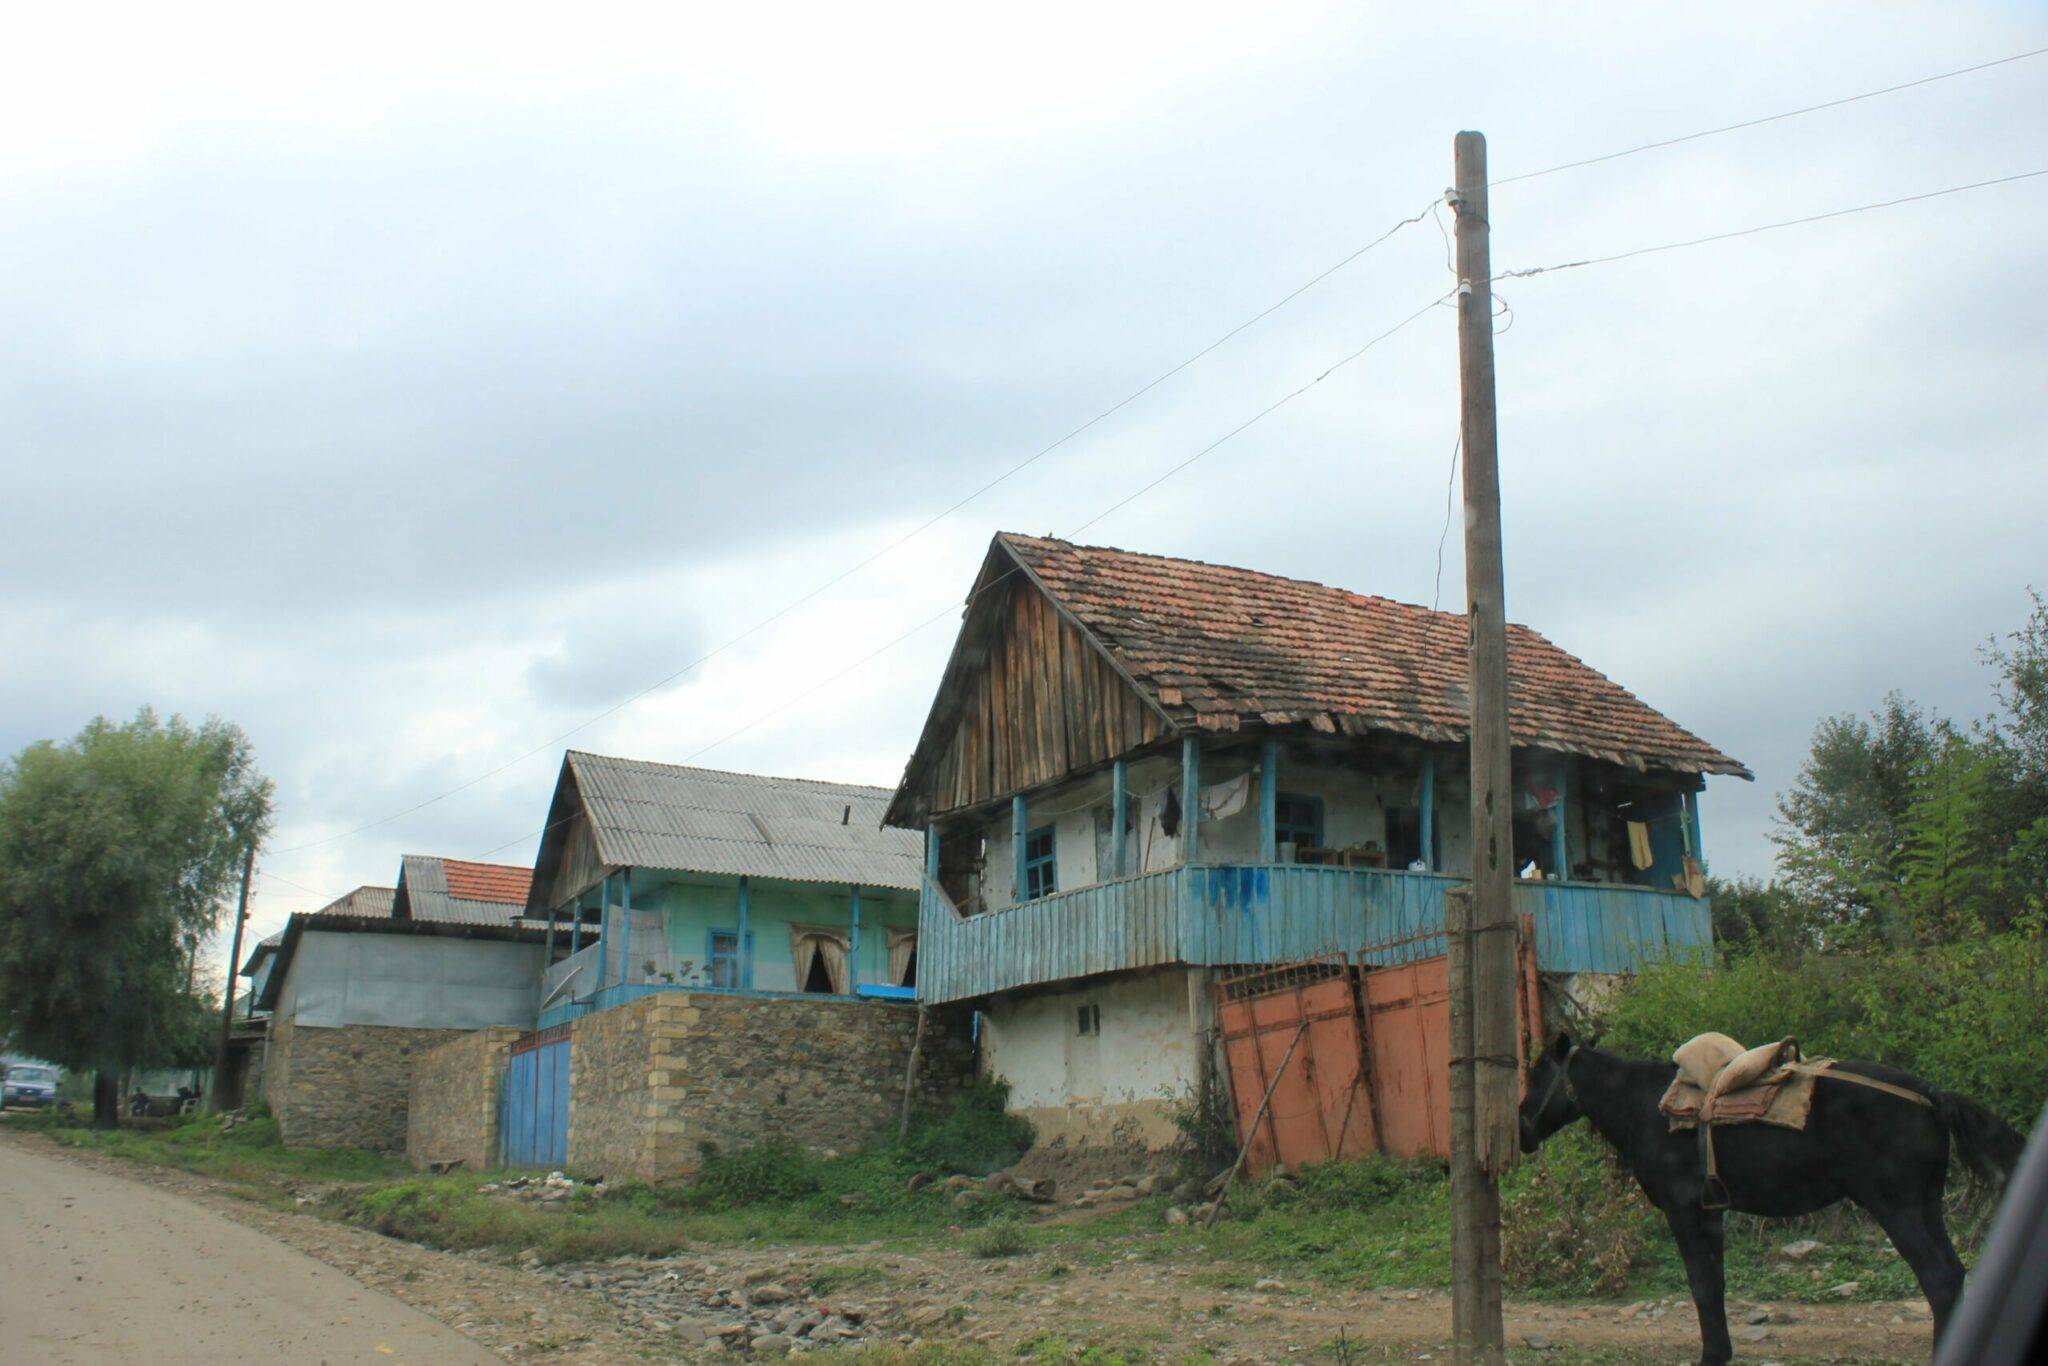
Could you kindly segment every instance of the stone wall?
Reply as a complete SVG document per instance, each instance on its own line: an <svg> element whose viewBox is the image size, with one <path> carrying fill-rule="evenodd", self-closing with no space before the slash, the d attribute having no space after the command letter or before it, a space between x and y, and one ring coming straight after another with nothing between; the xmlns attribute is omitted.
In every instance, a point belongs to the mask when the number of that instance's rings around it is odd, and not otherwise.
<svg viewBox="0 0 2048 1366"><path fill-rule="evenodd" d="M289 1148L362 1147L398 1152L407 1149L407 1114L415 1065L428 1049L466 1033L458 1030L396 1028L375 1026L314 1027L279 1019L272 1024L264 1076L265 1098L279 1122L283 1143Z"/></svg>
<svg viewBox="0 0 2048 1366"><path fill-rule="evenodd" d="M416 1168L457 1160L472 1171L497 1165L499 1152L499 1092L510 1048L522 1031L509 1027L493 1027L462 1035L419 1054L414 1068L406 1124L406 1156Z"/></svg>
<svg viewBox="0 0 2048 1366"><path fill-rule="evenodd" d="M728 1151L773 1139L816 1152L850 1150L889 1132L897 1120L918 1012L898 1004L822 997L812 1000L736 996L666 991L577 1019L571 1028L570 1166L585 1174L671 1181L696 1169L708 1144ZM918 1074L918 1101L931 1103L950 1098L973 1074L973 1052L965 1013L934 1011L928 1015Z"/></svg>

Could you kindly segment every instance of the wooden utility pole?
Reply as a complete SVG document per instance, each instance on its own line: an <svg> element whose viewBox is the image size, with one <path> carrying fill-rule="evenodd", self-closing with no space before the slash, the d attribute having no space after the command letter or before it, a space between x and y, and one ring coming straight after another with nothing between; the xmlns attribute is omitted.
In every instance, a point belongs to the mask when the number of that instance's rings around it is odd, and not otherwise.
<svg viewBox="0 0 2048 1366"><path fill-rule="evenodd" d="M245 858L225 984L222 1018L214 1065L210 1107L217 1111L227 1092L228 1078L228 1053L235 993L234 985L239 964L252 880L255 846L253 839L245 852Z"/></svg>
<svg viewBox="0 0 2048 1366"><path fill-rule="evenodd" d="M1515 1026L1515 930L1511 907L1512 801L1502 543L1497 452L1486 154L1484 135L1468 130L1455 138L1453 193L1456 233L1468 647L1471 857L1471 895L1447 908L1453 1045L1452 1074L1453 1339L1459 1361L1504 1361L1498 1175L1515 1160L1515 1093L1519 1064Z"/></svg>

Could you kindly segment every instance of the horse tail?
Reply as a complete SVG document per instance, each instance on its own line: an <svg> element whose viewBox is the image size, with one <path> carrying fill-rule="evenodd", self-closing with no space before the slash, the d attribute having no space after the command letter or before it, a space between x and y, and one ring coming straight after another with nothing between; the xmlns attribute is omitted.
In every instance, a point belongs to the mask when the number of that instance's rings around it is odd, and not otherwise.
<svg viewBox="0 0 2048 1366"><path fill-rule="evenodd" d="M1992 1185L2002 1185L2018 1164L2026 1140L2011 1126L1980 1103L1963 1095L1932 1088L1937 1112L1966 1168L1979 1180Z"/></svg>

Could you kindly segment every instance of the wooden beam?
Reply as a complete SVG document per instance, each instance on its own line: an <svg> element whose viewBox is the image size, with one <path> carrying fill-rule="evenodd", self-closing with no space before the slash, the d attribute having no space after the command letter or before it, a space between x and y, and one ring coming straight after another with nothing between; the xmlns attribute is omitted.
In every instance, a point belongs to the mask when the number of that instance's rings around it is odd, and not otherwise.
<svg viewBox="0 0 2048 1366"><path fill-rule="evenodd" d="M1128 841L1126 835L1128 819L1128 775L1126 761L1119 757L1111 766L1113 795L1112 800L1112 820L1113 876L1120 878L1128 875Z"/></svg>
<svg viewBox="0 0 2048 1366"><path fill-rule="evenodd" d="M1262 742L1260 750L1260 781L1259 814L1262 863L1277 862L1277 819L1278 747L1277 740L1269 737Z"/></svg>
<svg viewBox="0 0 2048 1366"><path fill-rule="evenodd" d="M608 966L608 934L609 884L611 875L608 871L601 879L598 890L598 971L596 975L596 987L601 990L607 984L606 977Z"/></svg>
<svg viewBox="0 0 2048 1366"><path fill-rule="evenodd" d="M1192 864L1198 858L1200 755L1198 738L1191 734L1182 738L1181 848L1183 864Z"/></svg>
<svg viewBox="0 0 2048 1366"><path fill-rule="evenodd" d="M859 958L861 943L861 890L859 884L853 884L850 889L851 901L851 922L848 975L848 993L856 993L859 980Z"/></svg>
<svg viewBox="0 0 2048 1366"><path fill-rule="evenodd" d="M1013 888L1011 902L1016 906L1027 900L1027 866L1026 849L1028 830L1027 798L1021 793L1012 797Z"/></svg>
<svg viewBox="0 0 2048 1366"><path fill-rule="evenodd" d="M1559 754L1555 765L1557 790L1555 821L1552 837L1553 868L1557 877L1561 879L1570 877L1567 830L1569 758Z"/></svg>
<svg viewBox="0 0 2048 1366"><path fill-rule="evenodd" d="M736 986L741 989L751 989L752 966L749 921L749 878L740 874L737 885L738 905L738 971L736 977Z"/></svg>
<svg viewBox="0 0 2048 1366"><path fill-rule="evenodd" d="M630 983L632 975L632 870L628 868L620 870L623 899L620 967L620 983L625 984Z"/></svg>
<svg viewBox="0 0 2048 1366"><path fill-rule="evenodd" d="M1435 821L1435 754L1431 752L1424 755L1421 773L1419 800L1421 858L1427 870L1433 872L1437 871L1434 849Z"/></svg>
<svg viewBox="0 0 2048 1366"><path fill-rule="evenodd" d="M1703 834L1700 819L1697 792L1687 792L1684 796L1684 807L1691 834L1691 855L1699 864L1703 873L1707 867L1704 855Z"/></svg>

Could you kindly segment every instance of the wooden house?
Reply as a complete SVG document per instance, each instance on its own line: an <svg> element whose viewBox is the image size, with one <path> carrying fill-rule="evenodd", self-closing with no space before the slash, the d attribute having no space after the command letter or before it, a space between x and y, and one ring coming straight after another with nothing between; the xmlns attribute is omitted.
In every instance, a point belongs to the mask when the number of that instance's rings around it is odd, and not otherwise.
<svg viewBox="0 0 2048 1366"><path fill-rule="evenodd" d="M1469 871L1464 617L1255 571L1002 533L982 564L926 725L884 819L926 835L918 992L929 1004L972 1003L983 1012L982 1055L1045 1135L1169 1137L1164 1100L1192 1086L1203 1063L1211 970L1340 954L1368 958L1441 931L1445 891ZM1748 770L1532 630L1509 627L1517 909L1534 923L1537 961L1549 973L1622 973L1644 960L1709 945L1709 908L1697 895L1704 865L1697 798L1709 773L1749 778Z"/></svg>
<svg viewBox="0 0 2048 1366"><path fill-rule="evenodd" d="M915 834L881 827L880 816L891 794L883 788L718 771L569 751L560 770L525 909L530 923L545 924L556 949L541 994L542 1027L658 991L910 999L915 978L920 846Z"/></svg>

